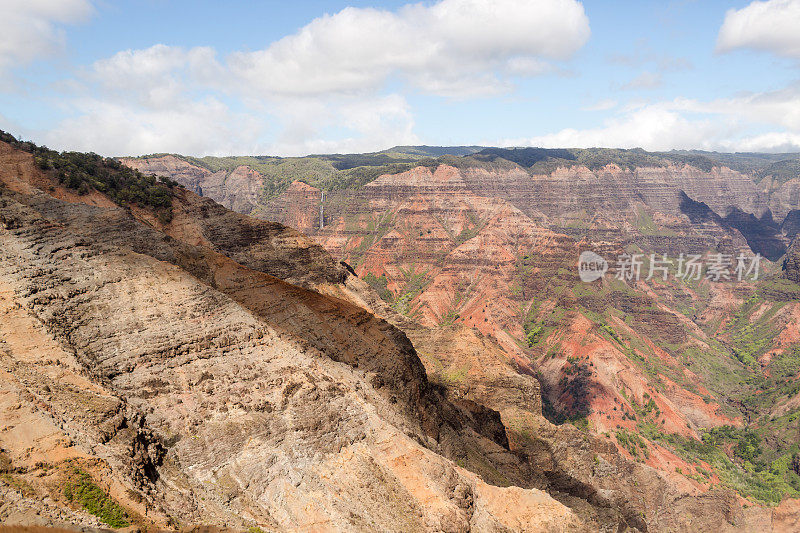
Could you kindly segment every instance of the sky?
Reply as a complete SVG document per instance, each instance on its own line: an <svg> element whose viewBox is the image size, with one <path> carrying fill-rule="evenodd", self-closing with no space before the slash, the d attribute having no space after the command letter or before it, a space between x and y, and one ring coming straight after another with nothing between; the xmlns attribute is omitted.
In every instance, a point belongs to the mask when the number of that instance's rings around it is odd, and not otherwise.
<svg viewBox="0 0 800 533"><path fill-rule="evenodd" d="M0 0L0 129L58 150L92 151L109 157L167 152L191 155L294 155L365 152L407 144L569 147L639 147L649 150L692 149L727 151L800 151L800 0L737 1L691 0L662 1L566 0L445 0L416 3L370 0L235 1L187 0Z"/></svg>

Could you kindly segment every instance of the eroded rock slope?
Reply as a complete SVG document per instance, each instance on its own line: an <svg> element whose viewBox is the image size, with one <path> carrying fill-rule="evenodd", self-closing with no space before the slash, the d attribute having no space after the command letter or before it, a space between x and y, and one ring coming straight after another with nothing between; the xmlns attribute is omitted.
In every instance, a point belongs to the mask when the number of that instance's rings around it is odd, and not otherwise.
<svg viewBox="0 0 800 533"><path fill-rule="evenodd" d="M705 486L631 459L611 441L567 426L555 427L542 417L542 396L530 353L514 341L521 333L519 302L499 299L491 311L474 296L497 297L515 280L520 246L533 247L545 274L561 269L564 253L575 249L574 240L539 224L506 199L480 197L468 189L460 172L444 167L433 174L450 193L443 199L422 174L400 195L389 177L366 191L368 203L357 219L332 212L329 248L370 250L359 269L397 267L391 290L403 291L419 272L397 262L396 246L433 264L448 255L446 266L435 273L442 303L428 294L428 328L412 319L425 290L393 307L308 238L279 224L246 218L185 190L174 189L169 221L139 204L123 209L95 190L79 196L36 168L30 155L0 144L0 242L0 297L7 326L3 330L3 414L10 430L0 435L6 474L3 497L5 520L101 526L61 489L83 471L127 510L129 521L169 528L202 523L241 529L257 525L265 530L578 531L779 530L797 517L790 501L774 510L746 503L729 490ZM627 384L644 382L643 371L625 362L623 351L587 344L622 368ZM602 336L575 316L571 340L576 348ZM711 223L696 237L737 239ZM540 278L530 276L519 286L523 296L539 289ZM393 213L392 225L372 216L376 205ZM417 238L438 242L438 248L414 250ZM654 445L660 460L686 465ZM300 188L302 200L313 205L314 191ZM678 405L669 393L657 397L661 405Z"/></svg>
<svg viewBox="0 0 800 533"><path fill-rule="evenodd" d="M59 487L84 471L128 510L130 520L164 527L204 523L241 529L257 525L269 530L568 530L588 527L576 513L540 490L489 485L447 457L461 456L468 469L474 458L514 473L519 460L507 451L491 420L497 416L476 406L472 411L451 404L430 386L411 343L396 328L356 306L299 287L240 264L208 245L193 245L160 232L130 211L114 206L93 206L53 183L48 194L33 186L31 176L44 180L30 159L5 149L26 171L2 176L0 285L4 312L15 322L14 330L4 329L4 420L10 421L0 441L19 498L4 497L6 519L97 525L97 520L66 500ZM176 215L173 230L186 229Z"/></svg>

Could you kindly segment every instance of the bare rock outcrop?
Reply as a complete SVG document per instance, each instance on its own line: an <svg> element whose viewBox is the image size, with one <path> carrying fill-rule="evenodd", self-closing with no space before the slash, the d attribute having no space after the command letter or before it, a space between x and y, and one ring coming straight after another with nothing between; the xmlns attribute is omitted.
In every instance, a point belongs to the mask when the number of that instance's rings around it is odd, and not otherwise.
<svg viewBox="0 0 800 533"><path fill-rule="evenodd" d="M261 198L264 185L263 176L249 167L241 165L230 171L220 170L213 172L206 168L189 163L171 154L152 158L120 158L122 163L143 173L168 176L196 194L208 197L237 212L248 214L258 209L262 203Z"/></svg>
<svg viewBox="0 0 800 533"><path fill-rule="evenodd" d="M87 472L144 524L170 528L202 523L241 529L257 525L268 530L574 531L691 531L697 527L722 531L762 531L773 520L793 520L791 505L776 513L758 506L747 508L731 490L702 490L688 481L629 458L611 440L544 420L542 391L528 351L520 345L522 302L540 293L561 308L602 305L601 297L588 292L548 294L548 280L567 278L565 258L580 249L574 237L548 228L543 210L518 207L519 191L504 199L475 194L475 179L449 165L381 178L352 197L335 195L327 229L315 236L331 251L352 254L358 273L383 274L389 289L409 292L390 306L320 246L291 228L239 215L189 191L175 190L168 223L143 206L118 207L99 194L76 195L52 182L23 154L8 152L15 160L0 177L0 309L14 326L5 329L0 385L12 392L10 405L0 404L0 417L34 423L41 433L0 435L11 462L36 494L52 494L74 463ZM543 357L541 383L558 382L562 367L571 370L560 397L573 402L576 362L597 363L591 376L601 401L611 400L620 383L631 389L630 404L647 390L677 426L715 415L714 404L667 389L657 392L617 346L587 321L567 313L560 336L574 351ZM616 291L601 296L608 302L653 316L635 329L666 336L678 338L688 325L654 305L651 297ZM693 232L681 215L659 218L654 238L675 239L679 230L698 242L732 246L741 238L713 221ZM314 206L316 191L296 183L294 190L304 202L295 216ZM81 514L73 522L92 527L94 518L55 497L54 507ZM619 236L619 229L601 222L591 230ZM634 214L652 215L646 204L633 199ZM655 183L673 177L642 177Z"/></svg>
<svg viewBox="0 0 800 533"><path fill-rule="evenodd" d="M282 231L256 222L233 230L231 242L213 232L243 219L198 226L204 241L192 244L176 216L175 238L148 223L146 212L86 204L81 196L62 201L34 186L24 191L3 174L0 199L0 302L15 318L20 334L5 337L3 380L17 384L17 402L3 416L23 410L35 431L0 434L0 446L10 450L10 463L21 467L19 490L52 494L54 506L72 509L55 488L78 466L125 506L139 523L167 527L207 523L239 529L257 525L269 530L296 530L563 531L595 528L545 492L525 486L525 465L508 449L497 413L477 405L450 403L430 383L411 343L401 331L357 306L297 286L241 264L222 252L226 244L236 256L237 235L252 231L252 247L266 250L254 260L265 270L290 247L269 248L270 236ZM489 486L474 472L482 469L504 472L517 487ZM53 446L42 447L42 435L52 435ZM80 523L91 525L93 519L84 513Z"/></svg>
<svg viewBox="0 0 800 533"><path fill-rule="evenodd" d="M796 236L792 244L787 251L782 265L784 274L787 279L800 283L800 237Z"/></svg>

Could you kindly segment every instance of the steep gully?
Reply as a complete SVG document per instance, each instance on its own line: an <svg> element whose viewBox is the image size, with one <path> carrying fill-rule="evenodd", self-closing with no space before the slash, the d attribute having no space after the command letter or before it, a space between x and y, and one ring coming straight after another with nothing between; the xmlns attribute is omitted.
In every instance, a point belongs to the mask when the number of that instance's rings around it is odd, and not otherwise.
<svg viewBox="0 0 800 533"><path fill-rule="evenodd" d="M603 174L580 170L534 178L534 188L529 175L522 172L491 175L480 169L462 171L441 166L434 174L423 168L403 175L382 177L359 191L328 194L326 229L318 232L318 191L298 182L267 208L267 215L310 232L334 254L355 265L359 275L387 276L386 290L401 292L426 268L424 289L410 292L404 310L411 310L412 321L373 297L358 296L376 312L404 328L420 351L429 374L450 390L499 410L512 436L522 413L538 410L538 402L526 401L524 373L534 373L528 356L515 341L522 337L519 302L507 295L520 290L523 301L533 294L548 292L542 280L556 279L561 268L569 268L582 242L598 243L613 254L631 242L631 225L637 230L632 241L643 246L658 246L671 253L688 246L732 249L763 241L765 252L776 246L765 201L748 177L724 169L713 172L710 187L708 174L692 169L648 169L634 174L610 168ZM663 391L656 390L612 341L579 316L574 316L569 330L572 354L564 352L536 365L541 380L555 390L560 404L571 402L575 391L555 388L572 358L585 359L592 371L590 383L594 387L591 420L597 429L635 426L623 416L651 397L673 431L694 433L694 428L736 422L705 397L701 381L689 371L688 378L698 393L672 383ZM611 298L614 303L648 318L632 328L621 322L612 326L634 336L644 331L658 342L683 338L687 330L697 333L697 325L665 308L653 314L651 296L633 298L616 290ZM681 199L684 189L718 209L762 210L761 218L737 217L735 211L721 222L712 216L686 221L679 217L692 208ZM466 347L484 344L477 364L469 364L468 349L455 350L453 340L446 349L428 340L434 336L415 324L438 325L455 317L451 335ZM670 472L691 468L656 445L648 463ZM537 314L575 307L574 295L560 295ZM660 350L645 335L642 339L669 367L682 370L683 362ZM536 266L519 279L521 249ZM582 304L597 305L591 295L577 297ZM486 346L495 346L497 364L488 364L492 350ZM600 205L587 226L586 213ZM756 227L744 232L735 229L754 222ZM685 483L683 476L670 476L672 483ZM476 188L500 198L476 195ZM690 491L708 488L689 482ZM575 482L561 484L578 493ZM655 230L649 227L648 216L656 222ZM549 472L550 483L560 475ZM531 434L524 426L518 434ZM680 298L697 298L685 292Z"/></svg>

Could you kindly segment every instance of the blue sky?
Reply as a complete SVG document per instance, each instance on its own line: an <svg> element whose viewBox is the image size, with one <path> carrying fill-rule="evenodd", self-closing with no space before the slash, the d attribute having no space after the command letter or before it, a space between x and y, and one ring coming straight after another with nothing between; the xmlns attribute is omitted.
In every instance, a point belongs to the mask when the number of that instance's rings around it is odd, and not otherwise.
<svg viewBox="0 0 800 533"><path fill-rule="evenodd" d="M444 0L423 3L363 1L241 2L144 0L123 2L107 0L6 0L0 8L0 128L58 149L90 150L110 156L172 151L195 155L254 154L291 155L380 150L397 144L642 147L655 150L690 148L731 151L800 151L800 0L634 2L558 0Z"/></svg>

